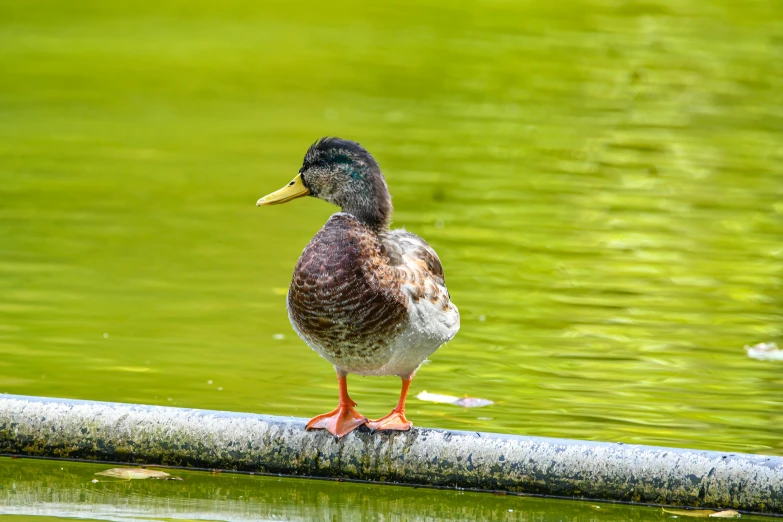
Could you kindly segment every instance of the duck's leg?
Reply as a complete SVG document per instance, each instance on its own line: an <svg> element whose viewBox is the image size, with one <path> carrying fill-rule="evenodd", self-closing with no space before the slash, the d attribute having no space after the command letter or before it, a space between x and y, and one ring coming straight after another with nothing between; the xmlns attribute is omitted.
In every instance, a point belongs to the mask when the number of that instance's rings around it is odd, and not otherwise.
<svg viewBox="0 0 783 522"><path fill-rule="evenodd" d="M360 426L368 422L367 418L359 414L354 408L356 405L348 395L347 386L347 374L337 369L339 388L339 404L338 408L328 413L316 416L309 421L306 427L307 430L318 429L324 429L333 435L339 438L349 433Z"/></svg>
<svg viewBox="0 0 783 522"><path fill-rule="evenodd" d="M413 376L410 375L406 377L402 377L402 387L400 397L398 403L391 413L382 418L377 420L369 421L366 425L373 431L391 430L406 431L412 427L412 422L407 420L404 413L406 400L410 384Z"/></svg>

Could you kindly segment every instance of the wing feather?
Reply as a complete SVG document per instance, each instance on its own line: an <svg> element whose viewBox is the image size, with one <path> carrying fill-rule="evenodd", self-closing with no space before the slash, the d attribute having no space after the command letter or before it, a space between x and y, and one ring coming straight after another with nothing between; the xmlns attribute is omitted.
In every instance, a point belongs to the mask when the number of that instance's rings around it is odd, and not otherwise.
<svg viewBox="0 0 783 522"><path fill-rule="evenodd" d="M459 328L459 315L457 309L450 300L450 296L446 287L443 267L436 252L425 240L413 233L398 229L384 234L382 240L390 259L390 264L399 270L403 291L409 296L413 304L412 311L419 316L422 322L422 328L432 329L431 334L444 342L452 338Z"/></svg>

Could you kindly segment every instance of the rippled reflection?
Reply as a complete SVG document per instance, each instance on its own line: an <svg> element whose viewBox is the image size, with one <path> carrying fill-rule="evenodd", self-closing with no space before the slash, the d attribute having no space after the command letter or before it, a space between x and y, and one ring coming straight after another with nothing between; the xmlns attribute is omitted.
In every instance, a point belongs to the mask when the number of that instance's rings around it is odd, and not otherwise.
<svg viewBox="0 0 783 522"><path fill-rule="evenodd" d="M111 466L44 461L11 461L0 457L0 514L29 515L55 517L82 518L117 521L180 520L219 520L224 521L267 520L315 521L350 520L381 520L385 521L424 520L454 521L477 520L510 521L567 520L586 522L625 520L653 521L662 519L660 509L618 505L474 493L297 479L283 479L268 477L169 470L172 474L184 478L184 481L105 481L94 483L95 473Z"/></svg>

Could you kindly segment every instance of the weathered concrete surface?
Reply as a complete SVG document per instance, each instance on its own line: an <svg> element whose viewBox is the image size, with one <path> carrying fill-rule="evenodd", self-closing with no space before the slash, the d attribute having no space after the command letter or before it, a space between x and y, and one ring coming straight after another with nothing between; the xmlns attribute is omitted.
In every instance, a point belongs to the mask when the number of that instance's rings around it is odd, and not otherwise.
<svg viewBox="0 0 783 522"><path fill-rule="evenodd" d="M200 410L4 395L0 395L0 454L6 454L167 465L360 480L523 493L665 505L732 508L751 512L783 514L783 457L685 450L657 447L427 429L383 433L355 432L338 441L324 432L305 432L305 419Z"/></svg>

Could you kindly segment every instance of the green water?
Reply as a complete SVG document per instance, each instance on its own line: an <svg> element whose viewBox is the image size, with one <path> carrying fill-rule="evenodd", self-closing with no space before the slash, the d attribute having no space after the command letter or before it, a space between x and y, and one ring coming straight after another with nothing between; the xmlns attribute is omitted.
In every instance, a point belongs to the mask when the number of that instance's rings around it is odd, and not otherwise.
<svg viewBox="0 0 783 522"><path fill-rule="evenodd" d="M0 1L0 392L309 416L335 408L337 393L333 370L294 335L286 317L284 297L297 256L335 208L311 198L272 208L256 208L255 200L292 179L310 142L326 134L359 140L379 159L394 197L396 223L426 238L441 255L452 297L462 312L462 331L418 372L412 390L495 400L488 408L464 409L410 399L408 415L418 426L783 454L783 362L748 359L743 345L783 340L783 4L777 1L731 0L405 2L367 7L364 3L196 1L114 2ZM398 379L352 378L348 384L362 414L384 416L397 401Z"/></svg>
<svg viewBox="0 0 783 522"><path fill-rule="evenodd" d="M369 520L402 521L527 521L560 520L591 522L626 521L665 521L673 518L659 509L613 504L434 490L298 479L283 479L268 477L167 470L183 481L162 481L156 480L124 481L93 475L111 466L49 461L11 461L0 457L0 513L11 514L9 522L21 522L21 516L55 517L132 521L159 520L293 520L316 521ZM762 521L768 518L743 515L742 520Z"/></svg>

